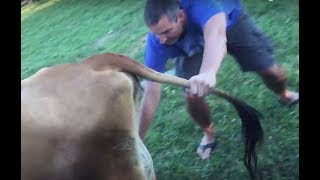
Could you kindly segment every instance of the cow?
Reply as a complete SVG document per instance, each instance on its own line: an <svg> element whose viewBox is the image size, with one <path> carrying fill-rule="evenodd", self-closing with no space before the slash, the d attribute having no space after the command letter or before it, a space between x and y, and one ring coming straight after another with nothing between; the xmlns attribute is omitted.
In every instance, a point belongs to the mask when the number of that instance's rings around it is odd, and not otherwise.
<svg viewBox="0 0 320 180"><path fill-rule="evenodd" d="M139 136L139 109L138 94L141 88L137 76L161 83L168 83L188 87L188 81L177 77L159 73L150 69L126 56L112 53L95 54L78 63L60 64L41 69L33 75L21 81L21 180L133 180L152 180L156 179L152 158ZM245 125L249 134L246 138L246 142L250 144L249 151L244 155L250 158L255 156L253 147L260 138L261 132L259 121L250 119ZM218 89L213 89L213 93L225 98L233 104L237 99Z"/></svg>

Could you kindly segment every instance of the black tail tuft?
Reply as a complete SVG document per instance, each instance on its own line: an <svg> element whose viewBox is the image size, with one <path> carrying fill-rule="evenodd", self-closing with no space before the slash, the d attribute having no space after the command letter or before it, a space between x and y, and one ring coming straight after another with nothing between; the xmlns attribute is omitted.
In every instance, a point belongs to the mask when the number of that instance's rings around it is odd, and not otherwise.
<svg viewBox="0 0 320 180"><path fill-rule="evenodd" d="M262 115L259 111L245 103L245 102L238 99L235 99L231 98L233 99L228 99L233 105L237 111L242 121L242 133L245 145L245 148L244 163L249 172L251 179L256 179L257 171L257 157L255 149L257 143L263 141L263 130L260 123L259 118L263 116Z"/></svg>

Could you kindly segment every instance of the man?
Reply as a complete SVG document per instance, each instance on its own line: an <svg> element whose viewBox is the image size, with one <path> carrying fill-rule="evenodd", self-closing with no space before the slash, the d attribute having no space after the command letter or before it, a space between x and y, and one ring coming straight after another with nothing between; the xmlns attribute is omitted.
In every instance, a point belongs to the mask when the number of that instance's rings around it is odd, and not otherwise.
<svg viewBox="0 0 320 180"><path fill-rule="evenodd" d="M144 14L145 22L150 31L148 35L145 51L145 65L159 72L164 72L167 59L176 58L176 75L183 78L190 80L191 88L185 90L185 97L187 109L191 116L200 126L204 130L204 135L197 150L200 157L204 159L208 157L215 146L215 132L211 118L209 108L203 97L205 96L209 89L215 86L216 82L216 76L226 52L231 54L238 62L243 72L247 72L252 71L258 73L267 87L279 96L279 101L283 104L288 105L292 105L298 102L299 98L299 94L289 90L286 85L287 79L285 70L276 63L270 42L254 24L252 20L245 14L239 0L225 0L221 1L211 0L147 0ZM140 135L143 139L159 103L161 87L159 83L147 81L145 85L145 90L141 107L141 116Z"/></svg>

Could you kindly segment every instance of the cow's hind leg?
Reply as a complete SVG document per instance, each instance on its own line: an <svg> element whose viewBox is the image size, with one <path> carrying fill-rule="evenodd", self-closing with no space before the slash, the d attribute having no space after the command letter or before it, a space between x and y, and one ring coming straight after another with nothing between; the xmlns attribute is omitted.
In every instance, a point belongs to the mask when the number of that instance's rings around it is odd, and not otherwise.
<svg viewBox="0 0 320 180"><path fill-rule="evenodd" d="M92 179L109 179L113 176L115 179L132 180L149 180L154 173L151 156L143 144L138 134L138 127L136 116L137 115L135 103L138 90L136 80L131 79L127 74L120 72L110 70L97 72L95 79L96 84L105 84L103 87L99 86L101 97L106 97L107 102L105 104L106 109L105 118L98 122L92 130L83 137L80 147L81 151L80 158L79 173L82 177L86 177ZM146 165L148 170L149 173L146 173Z"/></svg>

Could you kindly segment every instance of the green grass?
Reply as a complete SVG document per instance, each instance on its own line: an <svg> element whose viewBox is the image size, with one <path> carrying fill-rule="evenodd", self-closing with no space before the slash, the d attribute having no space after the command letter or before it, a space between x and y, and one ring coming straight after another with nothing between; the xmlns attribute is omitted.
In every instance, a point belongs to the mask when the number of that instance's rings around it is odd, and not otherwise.
<svg viewBox="0 0 320 180"><path fill-rule="evenodd" d="M21 49L22 55L21 79L28 77L43 67L56 64L77 62L93 54L104 52L114 52L130 56L138 61L143 63L143 53L145 38L147 30L143 22L143 9L144 1L120 0L107 1L97 0L88 1L80 0L51 0L24 7L21 11L22 37ZM241 121L232 106L224 100L212 95L207 99L211 108L219 143L211 159L201 160L196 154L196 148L202 136L201 130L190 118L186 112L182 96L181 89L170 85L164 85L160 105L146 137L145 143L153 158L156 173L159 180L176 179L227 179L236 180L248 179L248 175L243 163L243 157L244 149L240 134L241 130ZM259 167L265 179L299 179L299 106L292 109L282 107L278 104L277 99L263 84L256 74L248 73L242 73L233 59L228 55L218 73L217 87L243 99L261 111L265 117L262 121L262 125L265 132L265 139L264 144L258 147ZM299 90L299 12L298 1L263 1L245 0L243 2L256 22L272 41L274 46L276 59L287 69L290 89Z"/></svg>

